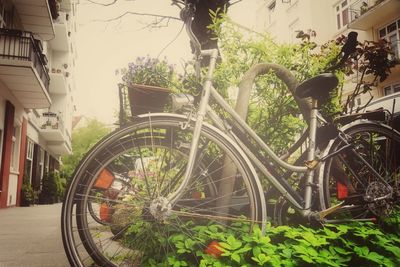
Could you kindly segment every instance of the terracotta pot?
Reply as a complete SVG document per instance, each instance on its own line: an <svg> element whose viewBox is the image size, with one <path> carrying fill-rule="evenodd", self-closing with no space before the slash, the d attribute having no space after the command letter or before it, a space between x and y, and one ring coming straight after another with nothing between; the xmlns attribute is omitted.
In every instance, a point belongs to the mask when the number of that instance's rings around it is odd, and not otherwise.
<svg viewBox="0 0 400 267"><path fill-rule="evenodd" d="M128 96L132 115L137 115L145 113L154 112L162 112L166 103L167 103L168 97L170 93L170 89L156 86L143 85L139 84L131 84L128 88Z"/></svg>

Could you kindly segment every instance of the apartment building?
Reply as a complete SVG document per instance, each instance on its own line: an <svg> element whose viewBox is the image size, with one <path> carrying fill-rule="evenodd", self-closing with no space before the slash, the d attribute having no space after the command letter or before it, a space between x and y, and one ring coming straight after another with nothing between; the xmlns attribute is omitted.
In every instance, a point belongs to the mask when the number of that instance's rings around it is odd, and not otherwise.
<svg viewBox="0 0 400 267"><path fill-rule="evenodd" d="M380 39L385 39L390 42L395 57L400 58L400 0L258 0L257 17L257 30L269 32L278 42L287 43L301 42L296 36L300 29L306 33L316 33L313 41L320 45L341 35L346 35L350 31L357 31L360 43L365 40L376 41ZM376 84L372 91L373 101L369 109L384 107L392 112L394 100L397 99L394 109L395 113L400 112L400 65L391 70L391 74L384 82ZM347 78L345 85L343 99L353 90L359 78L356 74ZM365 94L355 100L354 106L364 106L369 100L371 95Z"/></svg>
<svg viewBox="0 0 400 267"><path fill-rule="evenodd" d="M76 2L72 0L0 0L0 153L0 208L18 206L20 202L20 191L24 176L29 180L36 191L40 190L40 184L44 173L50 171L57 171L60 164L60 156L71 153L71 131L73 108L73 93L75 89L73 72L76 58L76 51L74 37L76 30L75 20Z"/></svg>

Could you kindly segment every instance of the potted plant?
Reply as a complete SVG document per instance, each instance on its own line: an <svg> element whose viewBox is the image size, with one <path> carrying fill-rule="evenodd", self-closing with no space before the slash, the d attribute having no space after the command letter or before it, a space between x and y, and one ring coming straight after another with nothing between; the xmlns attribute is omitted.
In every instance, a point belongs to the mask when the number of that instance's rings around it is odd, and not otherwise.
<svg viewBox="0 0 400 267"><path fill-rule="evenodd" d="M27 207L34 203L34 191L30 183L30 180L28 175L26 173L23 178L23 183L21 189L21 197L20 206Z"/></svg>
<svg viewBox="0 0 400 267"><path fill-rule="evenodd" d="M161 112L166 103L173 84L175 79L175 73L173 67L165 59L161 61L157 59L148 57L138 57L135 62L129 63L128 69L125 69L122 78L124 84L128 89L128 96L132 115L136 115L151 112Z"/></svg>

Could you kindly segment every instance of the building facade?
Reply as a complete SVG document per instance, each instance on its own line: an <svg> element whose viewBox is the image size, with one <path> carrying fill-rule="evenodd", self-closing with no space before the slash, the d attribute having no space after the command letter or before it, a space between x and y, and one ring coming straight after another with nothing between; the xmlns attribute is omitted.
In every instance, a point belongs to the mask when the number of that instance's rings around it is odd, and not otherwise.
<svg viewBox="0 0 400 267"><path fill-rule="evenodd" d="M0 153L0 208L18 206L20 202L20 192L24 178L30 181L35 191L40 191L42 177L46 172L58 170L60 163L60 155L71 154L71 130L73 109L74 75L73 71L76 57L74 38L76 31L75 19L76 3L72 0L0 0Z"/></svg>
<svg viewBox="0 0 400 267"><path fill-rule="evenodd" d="M278 42L287 43L301 42L296 37L298 31L315 32L317 36L312 40L321 45L342 35L346 35L350 31L358 31L358 41L377 41L382 38L390 42L394 56L399 59L400 53L400 0L394 0L279 0L258 0L257 17L257 30L269 32ZM375 104L370 108L384 107L391 111L400 112L400 68L398 64L384 82L376 84L371 93ZM356 74L346 79L343 95L343 100L354 89L359 78ZM365 94L355 100L354 106L364 106L370 99L370 94ZM393 102L393 98L398 100Z"/></svg>

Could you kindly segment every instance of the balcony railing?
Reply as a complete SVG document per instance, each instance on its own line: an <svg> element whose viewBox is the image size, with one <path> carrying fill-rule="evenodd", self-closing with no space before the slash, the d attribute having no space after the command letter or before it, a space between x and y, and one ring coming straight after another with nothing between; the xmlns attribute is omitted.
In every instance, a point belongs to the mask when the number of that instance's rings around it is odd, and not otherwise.
<svg viewBox="0 0 400 267"><path fill-rule="evenodd" d="M43 53L40 40L34 39L32 33L18 30L0 29L0 59L16 60L23 61L28 61L32 62L33 66L40 78L47 92L48 92L49 88L49 83L50 79L49 76L47 68L46 70L47 59Z"/></svg>
<svg viewBox="0 0 400 267"><path fill-rule="evenodd" d="M361 0L357 1L350 6L350 15L351 21L352 21L359 18L360 16L364 14L375 6L377 1L375 0Z"/></svg>
<svg viewBox="0 0 400 267"><path fill-rule="evenodd" d="M366 30L370 29L375 26L386 22L386 20L398 16L400 8L400 0L359 0L350 5L349 14L350 19L349 28L361 30Z"/></svg>
<svg viewBox="0 0 400 267"><path fill-rule="evenodd" d="M43 130L60 130L63 134L64 132L64 125L63 121L60 116L53 112L46 112L42 114L40 128Z"/></svg>

